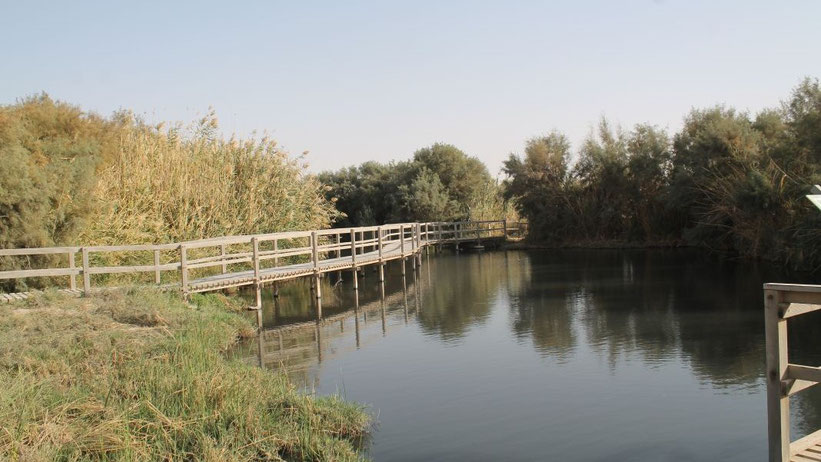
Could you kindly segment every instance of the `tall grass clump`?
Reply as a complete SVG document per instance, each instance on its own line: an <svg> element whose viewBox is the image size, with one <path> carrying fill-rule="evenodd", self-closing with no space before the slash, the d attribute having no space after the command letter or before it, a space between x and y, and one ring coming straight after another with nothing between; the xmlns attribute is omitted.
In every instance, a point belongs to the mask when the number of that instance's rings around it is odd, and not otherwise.
<svg viewBox="0 0 821 462"><path fill-rule="evenodd" d="M217 118L211 113L190 127L146 124L126 113L119 114L118 155L100 169L94 194L100 202L99 219L83 231L81 240L100 244L174 242L208 237L327 227L335 213L332 205L324 199L322 187L314 177L306 173L300 159L291 157L272 140L266 137L241 141L234 138L224 139L218 136Z"/></svg>
<svg viewBox="0 0 821 462"><path fill-rule="evenodd" d="M126 110L105 118L40 94L0 108L0 248L166 243L228 235L251 234L327 227L338 212L325 196L322 184L308 173L301 157L292 157L268 137L241 140L222 137L213 111L193 124L149 124ZM66 265L64 256L0 257L0 270ZM42 279L26 281L2 281L0 289L8 291L26 290L29 284L47 287L52 281ZM108 255L109 261L94 261L96 265L116 264L133 257Z"/></svg>
<svg viewBox="0 0 821 462"><path fill-rule="evenodd" d="M0 456L4 460L48 461L55 460L183 460L224 461L257 460L355 460L360 457L355 448L369 421L360 406L345 403L336 397L318 398L300 393L282 376L226 358L225 351L241 336L253 335L254 330L246 320L231 310L239 309L233 300L217 295L193 297L193 308L174 295L148 291L111 292L91 298L73 299L47 293L25 305L0 307Z"/></svg>

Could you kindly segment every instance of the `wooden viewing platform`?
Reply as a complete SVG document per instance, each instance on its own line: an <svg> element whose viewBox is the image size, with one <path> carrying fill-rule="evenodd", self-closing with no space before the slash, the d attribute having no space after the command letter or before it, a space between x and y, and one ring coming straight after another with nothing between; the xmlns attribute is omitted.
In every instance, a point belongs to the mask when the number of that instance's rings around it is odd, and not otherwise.
<svg viewBox="0 0 821 462"><path fill-rule="evenodd" d="M522 236L526 230L526 223L509 223L505 220L487 221L406 223L378 226L287 232L214 238L168 244L0 249L0 258L35 259L39 256L65 255L64 266L0 271L0 279L67 278L66 292L73 294L90 294L94 276L130 273L153 273L153 284L167 288L178 288L185 295L253 285L257 290L257 307L261 306L259 292L263 285L303 277L312 277L317 280L325 273L352 269L354 288L358 287L357 270L374 265L379 268L379 281L384 280L384 263L401 259L403 275L407 258L415 269L422 251L433 246L474 244L478 246L489 241L502 241L514 236ZM9 302L26 298L30 293L0 294L0 302ZM124 262L115 266L99 266L94 263L114 261ZM317 299L321 297L320 284L314 284ZM55 264L53 258L42 258L45 264ZM78 277L82 277L82 289L78 288Z"/></svg>
<svg viewBox="0 0 821 462"><path fill-rule="evenodd" d="M821 462L821 429L791 443L789 396L821 383L821 367L792 364L788 362L788 344L787 319L821 309L821 285L783 284L764 284L765 307L766 361L769 457L769 462Z"/></svg>

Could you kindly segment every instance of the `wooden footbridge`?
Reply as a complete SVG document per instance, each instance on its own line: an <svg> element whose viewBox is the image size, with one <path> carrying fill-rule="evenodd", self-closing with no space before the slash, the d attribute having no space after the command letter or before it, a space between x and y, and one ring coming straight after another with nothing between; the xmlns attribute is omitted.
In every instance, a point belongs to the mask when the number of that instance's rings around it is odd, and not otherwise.
<svg viewBox="0 0 821 462"><path fill-rule="evenodd" d="M289 232L213 238L170 244L0 249L0 257L25 260L24 269L0 271L0 279L58 278L67 279L64 291L78 295L91 293L93 282L106 287L135 283L122 276L136 273L153 276L153 281L140 281L166 288L179 288L184 295L248 286L256 287L257 307L261 307L260 292L262 285L303 277L312 277L317 282L325 273L352 270L354 288L358 288L357 271L367 266L377 266L380 281L384 280L384 265L390 260L401 260L404 275L406 260L410 259L413 269L421 262L421 251L450 244L457 249L466 246L480 247L484 244L520 237L526 232L526 223L509 223L505 220L488 221L405 223L378 226ZM0 301L12 301L28 297L28 293L0 294ZM321 298L321 285L313 283L317 298ZM82 278L82 289L78 289L78 278ZM61 262L57 261L60 255L65 255Z"/></svg>

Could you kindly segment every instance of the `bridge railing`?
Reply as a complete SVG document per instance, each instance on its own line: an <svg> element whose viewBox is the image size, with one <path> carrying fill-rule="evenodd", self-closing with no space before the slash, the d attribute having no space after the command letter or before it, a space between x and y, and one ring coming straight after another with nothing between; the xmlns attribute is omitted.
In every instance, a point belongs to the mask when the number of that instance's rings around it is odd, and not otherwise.
<svg viewBox="0 0 821 462"><path fill-rule="evenodd" d="M793 460L816 460L821 450L821 429L791 443L790 430L790 396L821 383L821 367L815 367L790 363L788 356L788 338L787 321L792 318L821 309L821 285L783 284L764 284L765 308L766 364L768 424L769 458L770 462L786 462ZM807 450L813 451L806 458L798 455Z"/></svg>
<svg viewBox="0 0 821 462"><path fill-rule="evenodd" d="M78 277L82 277L82 289L86 293L90 292L95 276L116 277L116 275L147 273L153 284L187 288L190 280L200 277L244 271L254 271L256 279L264 269L286 265L309 264L318 267L328 260L349 257L353 266L363 259L370 261L381 259L380 250L389 249L400 252L402 256L410 255L430 244L513 236L524 229L524 224L496 220L484 221L404 223L375 226L220 237L166 244L144 244L136 245L0 249L0 258L22 259L24 268L0 271L0 280L38 278L68 278L68 289L77 289ZM54 258L60 255L66 256L61 262ZM43 268L31 268L40 264Z"/></svg>

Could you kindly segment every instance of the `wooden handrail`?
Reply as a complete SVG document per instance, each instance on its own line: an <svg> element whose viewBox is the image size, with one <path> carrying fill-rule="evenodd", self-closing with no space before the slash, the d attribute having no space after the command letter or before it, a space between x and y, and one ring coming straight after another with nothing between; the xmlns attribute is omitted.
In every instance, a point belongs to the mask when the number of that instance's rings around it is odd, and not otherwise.
<svg viewBox="0 0 821 462"><path fill-rule="evenodd" d="M785 284L768 283L764 285L765 306L766 366L768 423L769 461L774 462L789 462L794 455L821 442L821 430L791 443L790 432L790 420L789 397L801 391L821 383L821 367L809 366L789 363L788 354L788 340L787 319L821 309L821 285Z"/></svg>
<svg viewBox="0 0 821 462"><path fill-rule="evenodd" d="M316 267L327 258L341 257L343 251L351 253L352 265L356 265L357 256L372 251L378 252L377 260L382 261L383 248L389 244L397 246L402 255L416 253L423 247L432 243L498 235L505 237L509 230L522 228L521 223L509 223L504 220L486 220L482 221L436 222L412 222L348 228L282 232L210 238L186 241L179 243L89 246L73 246L9 249L0 249L0 257L18 257L66 254L69 267L51 267L36 269L20 269L0 271L0 280L40 277L69 277L69 288L76 288L76 278L82 275L83 291L90 292L92 275L154 272L154 283L160 284L163 271L180 271L180 285L186 293L190 271L217 267L224 275L232 265L257 265L263 261L274 260L274 266L280 266L280 259L292 257L309 257ZM94 266L92 255L102 253L129 253L148 252L144 263L129 265ZM788 312L797 313L804 309L795 304ZM81 266L76 265L76 253L82 253ZM342 242L341 236L349 236L349 242ZM266 242L264 249L259 247Z"/></svg>

